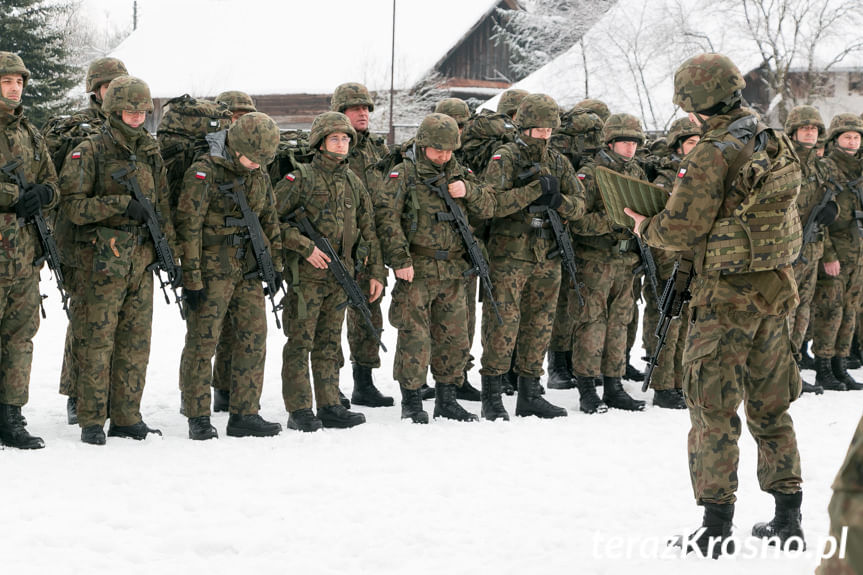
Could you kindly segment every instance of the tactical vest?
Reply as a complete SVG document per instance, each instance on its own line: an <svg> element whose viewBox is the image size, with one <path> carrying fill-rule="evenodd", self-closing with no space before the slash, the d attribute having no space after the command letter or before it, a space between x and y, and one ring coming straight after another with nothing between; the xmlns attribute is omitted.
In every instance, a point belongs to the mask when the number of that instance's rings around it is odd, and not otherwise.
<svg viewBox="0 0 863 575"><path fill-rule="evenodd" d="M796 260L802 245L802 229L796 205L796 200L802 178L799 161L786 135L777 133L760 123L756 127L740 125L745 121L754 123L754 117L745 117L731 124L726 132L706 139L722 151L729 146L740 151L731 165L725 183L726 195L733 184L746 193L743 201L734 210L730 216L717 219L708 234L699 271L727 274L767 271L791 265ZM774 158L769 157L766 147L768 131L772 132L778 144L778 150ZM727 133L732 139L722 139Z"/></svg>

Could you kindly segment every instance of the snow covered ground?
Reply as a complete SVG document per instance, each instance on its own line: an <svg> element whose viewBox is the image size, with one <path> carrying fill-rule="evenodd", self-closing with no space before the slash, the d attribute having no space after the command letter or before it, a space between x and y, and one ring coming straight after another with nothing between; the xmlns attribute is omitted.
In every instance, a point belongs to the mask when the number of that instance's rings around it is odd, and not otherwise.
<svg viewBox="0 0 863 575"><path fill-rule="evenodd" d="M701 509L693 504L686 462L687 413L651 408L643 413L612 412L591 416L579 413L577 391L548 391L548 399L569 409L570 417L551 421L515 418L510 422L463 424L435 421L425 427L400 422L398 407L364 410L368 423L352 430L299 434L288 430L272 439L238 439L225 437L226 414L213 416L222 438L200 443L188 440L186 420L178 414L177 373L185 329L176 310L157 295L149 379L143 402L144 420L165 433L141 443L112 438L104 448L88 446L79 442L79 429L65 424L65 399L57 394L65 321L54 287L45 273L48 315L36 339L30 404L24 409L32 431L45 438L47 448L34 452L0 450L0 569L6 574L341 573L506 573L629 574L724 573L793 575L813 572L818 539L827 534L829 490L861 413L863 394L851 392L802 397L792 408L802 455L805 482L804 523L810 554L733 557L715 561L665 556L664 538L693 530L700 523ZM735 522L737 536L746 537L753 523L772 517L773 499L757 489L754 443L746 431L741 441L740 491ZM279 378L282 337L271 320L262 416L286 423ZM390 373L396 332L387 325L384 340L390 350L375 378L384 392L399 397ZM343 390L350 395L350 365L342 371ZM634 395L649 399L633 382L625 384ZM505 398L507 408L514 413L514 398Z"/></svg>

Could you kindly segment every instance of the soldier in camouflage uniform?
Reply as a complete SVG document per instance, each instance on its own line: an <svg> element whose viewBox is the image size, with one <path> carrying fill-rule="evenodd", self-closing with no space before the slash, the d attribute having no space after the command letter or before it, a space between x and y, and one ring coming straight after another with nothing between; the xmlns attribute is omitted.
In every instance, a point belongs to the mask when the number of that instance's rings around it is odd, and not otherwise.
<svg viewBox="0 0 863 575"><path fill-rule="evenodd" d="M104 422L110 416L109 436L143 439L150 433L159 433L142 422L140 408L149 358L153 303L153 273L146 268L156 261L154 244L147 226L149 211L130 193L131 177L154 209L169 243L173 245L174 237L166 193L166 174L157 143L143 127L147 113L153 110L149 87L141 79L121 75L110 83L104 97L103 110L108 118L99 134L91 136L70 153L60 175L62 202L58 220L59 236L70 239L64 245L64 259L72 269L72 298L71 311L73 365L88 367L77 370L78 418L83 443L105 445ZM128 173L114 177L121 170Z"/></svg>
<svg viewBox="0 0 863 575"><path fill-rule="evenodd" d="M607 104L597 99L586 99L577 103L575 107L583 108L589 110L598 116L604 123L611 114Z"/></svg>
<svg viewBox="0 0 863 575"><path fill-rule="evenodd" d="M230 91L225 91L216 96L215 101L226 105L232 113L232 123L245 114L257 111L253 99L247 93L240 91L232 90Z"/></svg>
<svg viewBox="0 0 863 575"><path fill-rule="evenodd" d="M521 102L529 93L528 91L514 88L506 90L502 93L496 109L497 113L501 113L506 115L513 119Z"/></svg>
<svg viewBox="0 0 863 575"><path fill-rule="evenodd" d="M645 179L644 173L634 158L637 146L643 142L644 136L639 120L630 114L613 114L608 117L603 127L603 142L606 147L597 153L593 160L580 168L577 175L587 190L587 214L572 224L575 249L579 259L579 271L585 303L582 307L576 298L569 298L568 313L574 316L572 338L573 371L580 394L580 409L586 413L603 413L610 407L633 411L644 410L645 402L633 399L623 388L621 379L625 372L627 326L631 320L634 306L633 289L633 270L639 263L638 247L632 235L626 230L613 226L604 206L594 175L597 165L634 178ZM603 400L597 396L595 386L603 384Z"/></svg>
<svg viewBox="0 0 863 575"><path fill-rule="evenodd" d="M180 366L180 384L191 440L205 440L218 437L217 431L210 423L212 361L220 334L227 318L235 344L230 357L229 416L226 435L237 437L278 435L281 424L264 420L258 413L263 384L267 327L265 301L261 283L255 273L258 266L246 225L229 223L229 219L245 217L236 199L228 194L244 195L250 209L257 217L275 269L283 269L280 231L271 184L263 168L273 160L279 138L279 126L266 114L254 112L242 116L227 129L207 135L209 152L191 165L184 176L175 216L178 240L182 249L183 289L187 312L187 333ZM282 282L278 275L276 282L280 287Z"/></svg>
<svg viewBox="0 0 863 575"><path fill-rule="evenodd" d="M299 164L297 170L288 174L275 186L289 273L290 289L283 314L284 330L288 339L283 348L282 387L285 406L289 414L288 427L300 431L316 431L322 427L349 428L366 422L364 415L350 411L340 402L338 385L340 369L344 362L341 345L341 331L345 313L341 304L346 300L344 291L327 265L330 260L322 250L287 221L300 207L318 232L330 242L349 272L353 272L357 263L368 279L369 299L372 304L382 296L384 273L375 226L372 201L361 179L349 166L350 146L358 137L348 117L340 112L325 112L314 119L309 143L316 152L311 164ZM314 380L314 398L317 405L317 416L312 411L312 386L309 374L310 358ZM359 323L355 328L367 330L365 323Z"/></svg>
<svg viewBox="0 0 863 575"><path fill-rule="evenodd" d="M44 447L43 439L29 434L21 409L28 401L34 337L39 327L39 269L32 265L41 249L38 233L32 217L41 211L53 208L59 200L56 174L43 139L23 115L22 97L31 74L19 56L9 52L0 52L0 166L6 167L21 161L15 172L26 186L23 190L7 173L0 173L0 359L0 444L25 449L38 449Z"/></svg>
<svg viewBox="0 0 863 575"><path fill-rule="evenodd" d="M856 317L863 293L863 178L863 165L858 155L863 133L863 120L855 114L839 114L832 119L827 139L832 148L828 156L821 160L821 173L826 183L838 190L835 200L838 205L838 214L827 229L813 304L813 349L816 365L816 385L833 390L861 390L863 386L852 378L846 368L856 324Z"/></svg>
<svg viewBox="0 0 863 575"><path fill-rule="evenodd" d="M761 488L774 496L777 514L771 522L755 524L754 537L776 537L783 545L791 536L802 538L800 506L802 500L800 458L788 405L800 395L800 378L791 350L787 318L797 304L796 285L791 265L800 249L800 223L795 202L801 179L800 166L789 139L759 123L755 113L741 106L744 80L734 63L720 54L700 54L684 62L674 74L674 103L689 113L692 121L702 126L702 139L681 164L682 177L678 178L664 211L649 219L626 208L626 213L635 220L634 228L651 246L682 252L695 248L689 333L684 354L684 394L690 411L689 466L696 502L705 507L702 534L686 546L717 558L724 551L734 552L732 544L722 545L731 535L739 455L737 443L742 428L737 409L743 400L748 426L758 448L758 477ZM750 232L770 225L772 233L730 250L725 248L727 237L752 237ZM765 165L772 177L763 178Z"/></svg>
<svg viewBox="0 0 863 575"><path fill-rule="evenodd" d="M337 86L332 98L331 110L345 114L349 119L356 134L352 143L349 157L350 169L358 176L374 203L380 185L380 174L374 169L377 162L389 152L383 137L370 134L369 129L369 113L374 110L374 103L366 87L358 83L347 83ZM366 328L363 318L355 309L349 308L347 312L347 329L354 383L351 401L359 405L374 407L393 406L393 398L382 394L375 386L372 377L372 370L381 366L378 344ZM380 298L370 303L369 307L372 313L372 321L377 331L383 328L383 319L380 305L383 293ZM369 292L371 276L364 272L357 275L357 282L365 292ZM348 409L351 403L339 391L340 399Z"/></svg>
<svg viewBox="0 0 863 575"><path fill-rule="evenodd" d="M505 216L491 220L488 247L490 273L504 323L500 325L490 305L483 305L482 335L483 351L481 362L483 410L486 419L506 417L500 400L501 378L510 368L514 350L518 392L516 415L548 418L565 416L567 411L542 399L539 379L543 372L542 365L551 335L554 310L562 278L560 261L547 257L557 246L545 212L554 209L565 219L574 220L584 214L584 192L568 159L548 145L552 132L560 123L557 103L545 94L530 94L521 101L515 118L520 130L518 140L501 147L494 153L483 177L499 194L512 190L522 192L529 188L542 193L536 200L519 202L521 209Z"/></svg>

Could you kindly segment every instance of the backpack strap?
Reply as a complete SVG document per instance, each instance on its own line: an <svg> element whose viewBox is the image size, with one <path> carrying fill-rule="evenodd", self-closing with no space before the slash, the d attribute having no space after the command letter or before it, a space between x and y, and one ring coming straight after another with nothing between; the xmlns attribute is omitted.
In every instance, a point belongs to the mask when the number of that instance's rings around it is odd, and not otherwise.
<svg viewBox="0 0 863 575"><path fill-rule="evenodd" d="M751 158L754 152L756 143L759 135L767 129L766 124L760 123L756 126L756 130L749 139L730 165L724 183L724 188L726 195L733 181L738 174L740 170Z"/></svg>

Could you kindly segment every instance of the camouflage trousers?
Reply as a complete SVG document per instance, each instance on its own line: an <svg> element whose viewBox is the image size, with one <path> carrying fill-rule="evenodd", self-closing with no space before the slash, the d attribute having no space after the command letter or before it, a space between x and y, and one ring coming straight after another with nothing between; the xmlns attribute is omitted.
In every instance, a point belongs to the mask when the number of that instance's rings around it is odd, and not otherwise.
<svg viewBox="0 0 863 575"><path fill-rule="evenodd" d="M350 361L369 368L379 368L381 365L379 345L367 328L365 321L361 313L349 307L347 311L347 335L350 352ZM383 318L381 308L381 304L384 294L382 293L380 298L368 305L371 315L371 320L376 330L381 330L383 326ZM357 283L364 294L368 294L370 290L370 278L362 273L358 273L356 279Z"/></svg>
<svg viewBox="0 0 863 575"><path fill-rule="evenodd" d="M40 303L39 276L34 269L25 276L0 285L0 404L23 406L29 401L29 384L33 351L33 338L36 334L40 325L39 308Z"/></svg>
<svg viewBox="0 0 863 575"><path fill-rule="evenodd" d="M218 390L230 392L230 388L232 367L232 351L235 345L235 339L233 325L233 321L229 310L223 322L221 331L219 335L213 362L213 374L212 387Z"/></svg>
<svg viewBox="0 0 863 575"><path fill-rule="evenodd" d="M468 339L467 308L464 279L440 280L432 278L415 278L413 282L398 280L393 291L389 312L389 323L398 330L398 336L393 369L393 377L404 389L418 389L425 383L429 366L435 383L461 386L468 355Z"/></svg>
<svg viewBox="0 0 863 575"><path fill-rule="evenodd" d="M515 351L515 372L520 375L539 378L543 375L543 362L550 341L561 278L561 266L559 260L543 258L541 262L529 262L515 259L493 258L490 262L490 274L503 322L500 326L491 305L483 305L481 332L483 351L480 370L482 375L501 375L508 372L512 364L513 351Z"/></svg>
<svg viewBox="0 0 863 575"><path fill-rule="evenodd" d="M576 298L570 298L569 313L575 318L572 341L573 374L582 377L593 377L603 375L611 377L623 377L625 370L627 329L634 309L631 265L620 260L611 259L604 262L591 260L579 262L585 305L580 307Z"/></svg>
<svg viewBox="0 0 863 575"><path fill-rule="evenodd" d="M670 321L665 342L659 356L657 365L652 373L650 387L655 390L681 389L683 380L683 356L689 324L689 311L688 305L683 307L680 317ZM653 340L650 348L646 348L648 356L652 356L655 347L658 343L658 339L654 335L656 327L655 323L650 329L649 337ZM647 325L642 329L647 329Z"/></svg>
<svg viewBox="0 0 863 575"><path fill-rule="evenodd" d="M638 328L640 316L639 309L639 302L642 298L642 284L644 280L644 275L635 275L632 282L633 298L633 309L630 321L627 325L626 344L626 351L627 359L630 355L631 351L635 344ZM642 337L644 341L644 333Z"/></svg>
<svg viewBox="0 0 863 575"><path fill-rule="evenodd" d="M290 413L300 409L313 407L312 389L309 368L309 360L314 378L314 399L318 408L339 404L338 389L340 368L345 364L341 344L341 332L346 310L337 308L345 301L345 293L336 280L329 274L324 281L319 281L303 278L298 287L301 296L291 290L286 298L286 304L283 313L283 327L287 340L283 348L281 377L283 398L286 410ZM363 323L360 329L366 329Z"/></svg>
<svg viewBox="0 0 863 575"><path fill-rule="evenodd" d="M475 357L470 352L473 345L476 328L476 314L477 292L479 285L479 280L475 275L465 281L465 292L467 305L468 333L468 358L464 371L467 372L474 368ZM486 293L483 297L487 297Z"/></svg>
<svg viewBox="0 0 863 575"><path fill-rule="evenodd" d="M820 357L849 357L856 324L856 316L858 312L863 292L863 262L854 260L841 262L840 273L837 277L829 277L824 273L823 264L819 266L818 277L812 306L813 340L813 353Z"/></svg>
<svg viewBox="0 0 863 575"><path fill-rule="evenodd" d="M749 431L757 443L757 476L762 490L789 494L799 491L802 482L800 460L793 423L788 408L801 393L801 381L791 348L787 316L765 316L754 313L717 308L693 307L694 322L690 323L684 358L684 394L691 420L688 444L690 477L697 503L734 503L738 486L739 440L742 429L737 407L743 402Z"/></svg>
<svg viewBox="0 0 863 575"><path fill-rule="evenodd" d="M75 364L73 350L73 337L74 329L73 324L74 316L71 316L67 325L66 334L64 342L64 353L62 363L59 389L59 393L68 397L77 398L77 365ZM82 279L89 280L89 276L83 278L79 278L84 274L75 268L70 266L64 266L63 271L66 282L66 287L71 296L75 291L75 284Z"/></svg>
<svg viewBox="0 0 863 575"><path fill-rule="evenodd" d="M180 380L185 415L190 418L211 415L211 384L213 376L212 362L221 332L227 325L231 331L234 343L230 352L229 390L230 394L230 414L258 414L264 376L267 328L265 299L260 282L255 279L245 279L239 269L228 272L204 268L203 275L205 298L197 310L187 310L187 330L185 344L181 357Z"/></svg>
<svg viewBox="0 0 863 575"><path fill-rule="evenodd" d="M553 352L570 352L572 348L572 334L574 326L574 317L568 312L569 300L569 296L577 297L574 290L565 288L569 284L567 272L562 268L562 283L560 288L555 312L551 338L549 348Z"/></svg>
<svg viewBox="0 0 863 575"><path fill-rule="evenodd" d="M642 315L642 344L645 354L649 356L652 352L658 339L655 336L655 332L659 319L659 314L658 303L648 280L643 286L642 297L644 301L644 311ZM663 280L658 280L660 286L664 286ZM627 348L632 350L634 343Z"/></svg>
<svg viewBox="0 0 863 575"><path fill-rule="evenodd" d="M805 337L810 321L811 306L815 292L820 259L823 252L823 242L814 242L806 245L803 250L802 256L793 266L800 302L797 308L789 315L789 327L795 358L799 358L799 352Z"/></svg>

